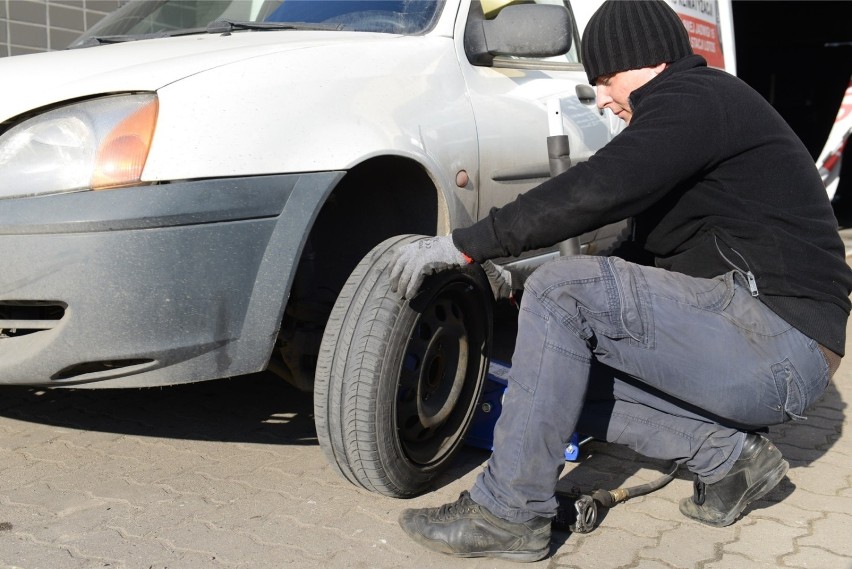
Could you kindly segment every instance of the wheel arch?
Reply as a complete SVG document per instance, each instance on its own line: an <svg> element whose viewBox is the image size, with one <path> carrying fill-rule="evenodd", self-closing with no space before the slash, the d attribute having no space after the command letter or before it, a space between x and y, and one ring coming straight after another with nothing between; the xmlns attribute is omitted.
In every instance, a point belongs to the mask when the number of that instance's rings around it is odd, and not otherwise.
<svg viewBox="0 0 852 569"><path fill-rule="evenodd" d="M435 179L423 164L411 158L391 155L384 155L370 158L349 169L322 205L312 225L299 260L269 365L271 370L301 390L310 391L313 387L313 375L323 331L332 307L347 278L358 263L375 245L394 235L447 233L450 226L447 201Z"/></svg>

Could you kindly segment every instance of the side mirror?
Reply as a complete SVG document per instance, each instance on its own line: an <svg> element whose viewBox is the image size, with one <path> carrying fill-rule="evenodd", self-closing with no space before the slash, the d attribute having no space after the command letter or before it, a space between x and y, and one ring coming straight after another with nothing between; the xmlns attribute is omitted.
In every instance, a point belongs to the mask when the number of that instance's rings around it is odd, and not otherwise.
<svg viewBox="0 0 852 569"><path fill-rule="evenodd" d="M564 6L544 4L524 4L505 6L493 20L485 20L480 2L473 2L465 31L465 48L468 59L472 64L490 66L495 55L503 55L525 57L547 57L565 54L570 50L572 42L572 24L569 12Z"/></svg>

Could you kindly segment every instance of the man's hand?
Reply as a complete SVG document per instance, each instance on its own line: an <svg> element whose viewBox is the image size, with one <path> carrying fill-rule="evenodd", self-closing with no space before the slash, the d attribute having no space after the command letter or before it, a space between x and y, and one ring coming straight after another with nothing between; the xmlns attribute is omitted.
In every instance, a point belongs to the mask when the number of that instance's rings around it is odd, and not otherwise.
<svg viewBox="0 0 852 569"><path fill-rule="evenodd" d="M456 248L450 235L421 239L398 248L389 262L391 291L402 292L403 298L410 299L414 297L426 276L435 272L465 265L471 260Z"/></svg>

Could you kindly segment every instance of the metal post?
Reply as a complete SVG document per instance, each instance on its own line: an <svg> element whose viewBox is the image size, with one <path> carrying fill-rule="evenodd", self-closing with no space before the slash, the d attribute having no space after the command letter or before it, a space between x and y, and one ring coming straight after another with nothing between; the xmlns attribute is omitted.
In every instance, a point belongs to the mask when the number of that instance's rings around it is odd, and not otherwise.
<svg viewBox="0 0 852 569"><path fill-rule="evenodd" d="M548 100L548 115L550 135L547 139L547 145L549 161L549 166L551 177L556 176L566 171L571 167L570 148L568 136L564 132L564 128L561 110L561 103L559 97ZM560 255L564 256L571 255L576 255L580 253L579 239L575 237L567 240L559 244Z"/></svg>

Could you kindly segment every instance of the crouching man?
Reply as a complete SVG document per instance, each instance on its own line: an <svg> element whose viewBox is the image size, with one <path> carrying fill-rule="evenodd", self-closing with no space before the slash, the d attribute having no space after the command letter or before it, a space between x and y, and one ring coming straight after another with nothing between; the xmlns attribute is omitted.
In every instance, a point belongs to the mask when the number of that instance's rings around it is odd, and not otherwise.
<svg viewBox="0 0 852 569"><path fill-rule="evenodd" d="M651 262L634 262L620 256L567 256L543 265L525 282L509 387L495 431L493 454L471 490L453 503L434 508L404 510L398 521L406 533L423 546L451 555L535 561L548 555L557 481L564 465L563 450L574 431L627 446L648 457L677 461L695 476L694 496L683 498L679 511L693 520L719 527L732 524L749 503L765 495L783 479L789 464L759 429L803 417L807 408L821 396L843 355L852 277L827 196L810 154L788 125L760 95L729 73L707 67L706 61L693 53L683 24L665 1L608 1L593 15L584 33L582 51L587 78L597 89L597 105L624 120L628 127L591 158L531 190L469 227L400 247L391 266L391 285L410 299L428 272L548 246L630 216L635 222L634 248Z"/></svg>

